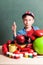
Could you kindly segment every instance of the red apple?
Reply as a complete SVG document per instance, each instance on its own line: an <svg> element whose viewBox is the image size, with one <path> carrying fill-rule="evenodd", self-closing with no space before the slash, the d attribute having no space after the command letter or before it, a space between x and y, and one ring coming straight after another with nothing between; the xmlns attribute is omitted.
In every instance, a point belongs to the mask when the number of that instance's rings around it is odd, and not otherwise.
<svg viewBox="0 0 43 65"><path fill-rule="evenodd" d="M34 34L37 36L43 36L43 30L38 30L34 31Z"/></svg>
<svg viewBox="0 0 43 65"><path fill-rule="evenodd" d="M29 53L33 53L35 51L33 49L29 49L28 51Z"/></svg>
<svg viewBox="0 0 43 65"><path fill-rule="evenodd" d="M28 43L26 47L28 48L32 48L32 43L29 44Z"/></svg>
<svg viewBox="0 0 43 65"><path fill-rule="evenodd" d="M21 51L17 50L14 52L12 53L19 54L21 53L19 52Z"/></svg>
<svg viewBox="0 0 43 65"><path fill-rule="evenodd" d="M14 44L15 43L18 41L14 40Z"/></svg>
<svg viewBox="0 0 43 65"><path fill-rule="evenodd" d="M3 54L6 54L7 51L8 53L7 44L3 44L2 46L2 50Z"/></svg>
<svg viewBox="0 0 43 65"><path fill-rule="evenodd" d="M11 40L8 40L7 43L8 45L11 44Z"/></svg>
<svg viewBox="0 0 43 65"><path fill-rule="evenodd" d="M22 45L25 41L25 39L23 35L17 35L16 39L18 43L22 43Z"/></svg>
<svg viewBox="0 0 43 65"><path fill-rule="evenodd" d="M30 48L23 48L22 47L21 52L25 52L32 53L34 52L34 50Z"/></svg>
<svg viewBox="0 0 43 65"><path fill-rule="evenodd" d="M26 52L30 50L30 48L22 48L21 50L22 52Z"/></svg>
<svg viewBox="0 0 43 65"><path fill-rule="evenodd" d="M35 36L32 35L30 36L31 40L35 40Z"/></svg>

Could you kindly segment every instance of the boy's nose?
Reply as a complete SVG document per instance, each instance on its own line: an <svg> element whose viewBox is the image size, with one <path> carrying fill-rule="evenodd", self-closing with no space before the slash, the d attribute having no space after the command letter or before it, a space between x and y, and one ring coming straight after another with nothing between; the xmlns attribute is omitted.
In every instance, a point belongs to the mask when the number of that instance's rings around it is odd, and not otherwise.
<svg viewBox="0 0 43 65"><path fill-rule="evenodd" d="M25 22L28 24L29 24L29 21Z"/></svg>

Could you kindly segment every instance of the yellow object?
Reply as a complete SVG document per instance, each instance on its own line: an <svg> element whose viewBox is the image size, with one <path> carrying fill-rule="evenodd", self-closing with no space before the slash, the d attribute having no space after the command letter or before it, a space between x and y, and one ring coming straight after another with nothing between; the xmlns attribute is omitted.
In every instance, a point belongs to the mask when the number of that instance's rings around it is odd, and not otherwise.
<svg viewBox="0 0 43 65"><path fill-rule="evenodd" d="M17 50L17 46L14 44L9 44L9 52L13 52Z"/></svg>
<svg viewBox="0 0 43 65"><path fill-rule="evenodd" d="M20 48L24 48L26 45L25 43L24 45L19 45L22 47Z"/></svg>
<svg viewBox="0 0 43 65"><path fill-rule="evenodd" d="M27 58L29 57L27 52L26 52L24 57Z"/></svg>

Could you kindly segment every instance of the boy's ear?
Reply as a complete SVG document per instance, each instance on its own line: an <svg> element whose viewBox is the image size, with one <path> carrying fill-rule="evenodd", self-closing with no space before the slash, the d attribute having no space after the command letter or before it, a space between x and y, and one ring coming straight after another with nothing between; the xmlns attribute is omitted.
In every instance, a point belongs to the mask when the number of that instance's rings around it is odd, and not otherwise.
<svg viewBox="0 0 43 65"><path fill-rule="evenodd" d="M34 24L34 20L33 18L33 22Z"/></svg>
<svg viewBox="0 0 43 65"><path fill-rule="evenodd" d="M34 23L34 18L32 23L33 25Z"/></svg>

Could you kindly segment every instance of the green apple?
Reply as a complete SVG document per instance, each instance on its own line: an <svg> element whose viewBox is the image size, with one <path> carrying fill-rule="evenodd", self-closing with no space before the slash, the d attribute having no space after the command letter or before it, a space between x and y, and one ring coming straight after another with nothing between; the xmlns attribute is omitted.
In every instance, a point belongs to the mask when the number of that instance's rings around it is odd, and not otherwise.
<svg viewBox="0 0 43 65"><path fill-rule="evenodd" d="M37 38L35 41L34 39L33 46L34 50L39 54L43 54L43 37L41 37Z"/></svg>

